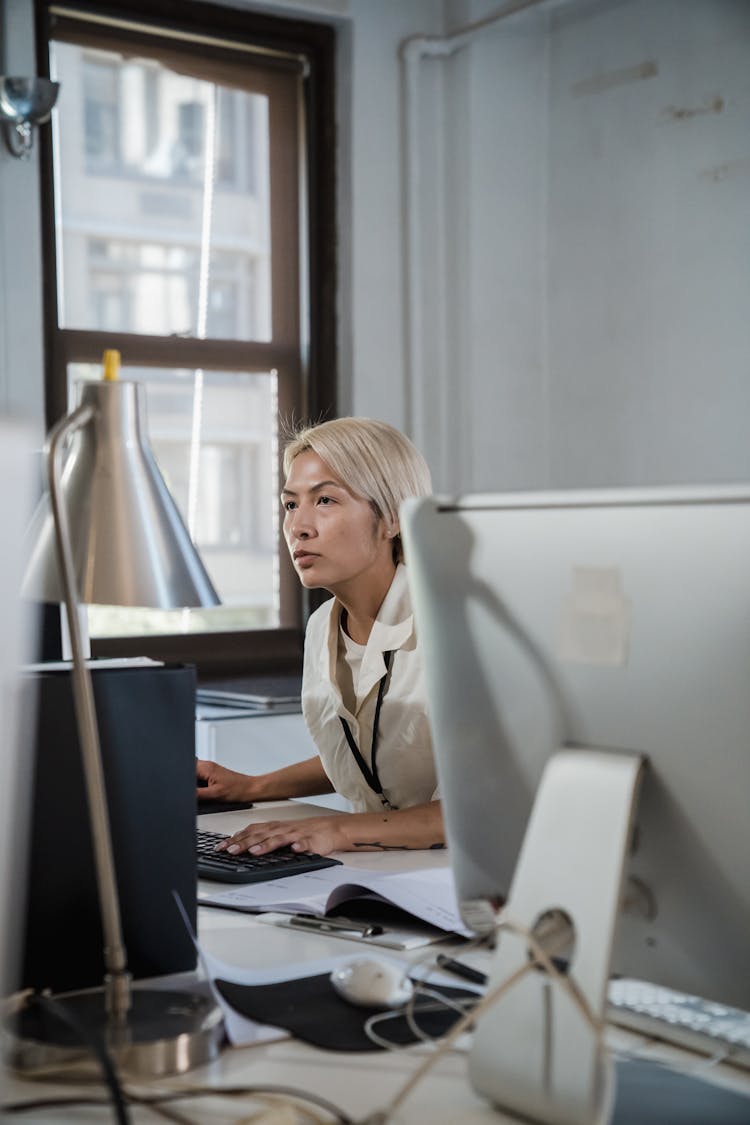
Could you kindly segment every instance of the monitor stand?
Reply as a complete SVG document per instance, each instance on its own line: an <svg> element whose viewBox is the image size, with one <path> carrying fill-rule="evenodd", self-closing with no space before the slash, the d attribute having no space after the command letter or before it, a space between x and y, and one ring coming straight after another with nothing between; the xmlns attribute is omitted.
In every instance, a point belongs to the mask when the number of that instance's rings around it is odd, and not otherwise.
<svg viewBox="0 0 750 1125"><path fill-rule="evenodd" d="M565 747L550 758L540 782L502 918L525 931L540 934L551 920L563 923L557 928L567 931L566 957L570 980L597 1021L604 1018L612 945L622 892L643 759L634 754ZM470 1077L475 1089L498 1107L544 1125L592 1125L608 1121L613 1097L612 1069L600 1040L574 998L542 969L533 968L478 1019L470 1060ZM500 931L488 987L490 992L530 960L528 942L516 932Z"/></svg>

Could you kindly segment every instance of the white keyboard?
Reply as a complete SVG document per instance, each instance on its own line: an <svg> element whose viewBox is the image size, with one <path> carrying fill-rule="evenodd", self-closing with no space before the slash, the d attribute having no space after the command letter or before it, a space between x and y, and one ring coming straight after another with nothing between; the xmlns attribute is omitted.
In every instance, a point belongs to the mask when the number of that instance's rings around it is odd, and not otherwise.
<svg viewBox="0 0 750 1125"><path fill-rule="evenodd" d="M608 1019L615 1024L658 1038L667 1039L681 1046L713 1056L718 1055L736 1065L750 1069L750 1013L734 1008L635 979L619 979L610 982L608 996Z"/></svg>

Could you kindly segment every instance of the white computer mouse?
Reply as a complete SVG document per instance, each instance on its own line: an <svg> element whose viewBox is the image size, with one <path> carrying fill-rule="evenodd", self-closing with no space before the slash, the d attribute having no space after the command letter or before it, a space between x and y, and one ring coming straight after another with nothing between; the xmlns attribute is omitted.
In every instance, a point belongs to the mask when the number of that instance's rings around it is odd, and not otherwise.
<svg viewBox="0 0 750 1125"><path fill-rule="evenodd" d="M413 994L414 988L413 984L406 974L405 968L394 963L374 957L361 957L348 962L334 970L330 976L331 984L338 995L353 1005L370 1008L397 1008L406 1004Z"/></svg>

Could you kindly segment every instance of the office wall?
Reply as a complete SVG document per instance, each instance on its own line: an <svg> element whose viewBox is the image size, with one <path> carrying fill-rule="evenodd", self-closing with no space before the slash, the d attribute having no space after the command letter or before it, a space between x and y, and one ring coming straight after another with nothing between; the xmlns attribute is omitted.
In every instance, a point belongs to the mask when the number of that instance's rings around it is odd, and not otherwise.
<svg viewBox="0 0 750 1125"><path fill-rule="evenodd" d="M43 418L43 356L41 318L42 296L38 166L36 160L19 160L10 155L4 143L0 141L0 413L29 420L36 425L41 439ZM0 0L0 73L7 75L32 75L36 72L33 39L33 12L30 0Z"/></svg>
<svg viewBox="0 0 750 1125"><path fill-rule="evenodd" d="M428 364L410 374L423 401L422 435L442 487L472 489L559 487L748 479L750 454L746 422L750 412L750 80L750 5L740 0L571 0L520 13L482 31L471 43L438 62L425 57L422 68L442 67L445 105L443 195L446 278L443 316L422 296L424 332L443 332L447 362L442 384ZM446 6L451 30L496 12L498 6L485 1Z"/></svg>
<svg viewBox="0 0 750 1125"><path fill-rule="evenodd" d="M343 47L340 89L343 410L380 416L408 429L426 452L438 487L445 490L565 487L748 479L750 448L744 432L750 406L750 191L750 8L744 0L568 0L534 5L497 23L489 21L504 5L492 0L338 0L335 16ZM400 51L408 38L418 39L411 92ZM295 11L325 16L331 0L294 0ZM476 28L462 45L460 31Z"/></svg>
<svg viewBox="0 0 750 1125"><path fill-rule="evenodd" d="M610 3L569 17L562 11L552 29L554 48L550 62L550 121L547 285L549 413L555 425L550 435L549 478L559 484L750 479L750 449L745 422L750 415L750 116L750 6L742 0L641 0L627 5Z"/></svg>
<svg viewBox="0 0 750 1125"><path fill-rule="evenodd" d="M382 417L411 431L428 455L439 489L456 490L744 479L750 476L750 446L744 433L750 405L750 334L748 264L750 260L750 6L743 0L576 0L538 5L479 31L467 45L451 49L451 34L498 11L492 0L273 0L257 5L235 0L238 5L332 21L339 33L339 140L341 409ZM0 159L0 385L3 398L41 413L41 346L35 168L2 155ZM410 36L442 41L443 55L424 53L413 67L415 87L409 95L398 48ZM31 59L31 0L5 0L20 48ZM411 123L418 131L405 161L404 131ZM416 184L417 208L408 207L409 186ZM12 69L27 65L17 52Z"/></svg>

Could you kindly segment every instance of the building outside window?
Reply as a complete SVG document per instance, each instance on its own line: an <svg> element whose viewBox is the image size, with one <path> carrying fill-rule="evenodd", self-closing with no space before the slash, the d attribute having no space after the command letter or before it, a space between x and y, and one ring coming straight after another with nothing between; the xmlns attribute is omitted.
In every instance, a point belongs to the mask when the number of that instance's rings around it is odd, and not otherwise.
<svg viewBox="0 0 750 1125"><path fill-rule="evenodd" d="M148 430L153 450L223 603L210 610L162 611L100 607L90 609L90 632L109 652L116 638L184 638L184 653L210 665L211 637L237 634L238 669L242 664L240 633L271 634L302 633L304 606L280 541L280 434L284 423L333 412L331 371L319 378L306 362L321 328L306 288L317 256L304 234L312 228L308 189L316 174L311 158L310 62L299 50L256 50L248 17L236 12L227 17L245 28L244 50L221 37L216 16L199 44L171 36L154 5L135 0L131 14L104 23L88 22L85 13L56 5L49 22L50 72L62 84L51 151L52 171L48 204L57 250L48 270L52 278L50 408L53 417L76 402L78 381L100 377L99 357L104 347L120 348L123 378L138 379L146 388ZM203 6L185 4L185 15L201 26ZM263 26L279 33L283 21L265 19Z"/></svg>

